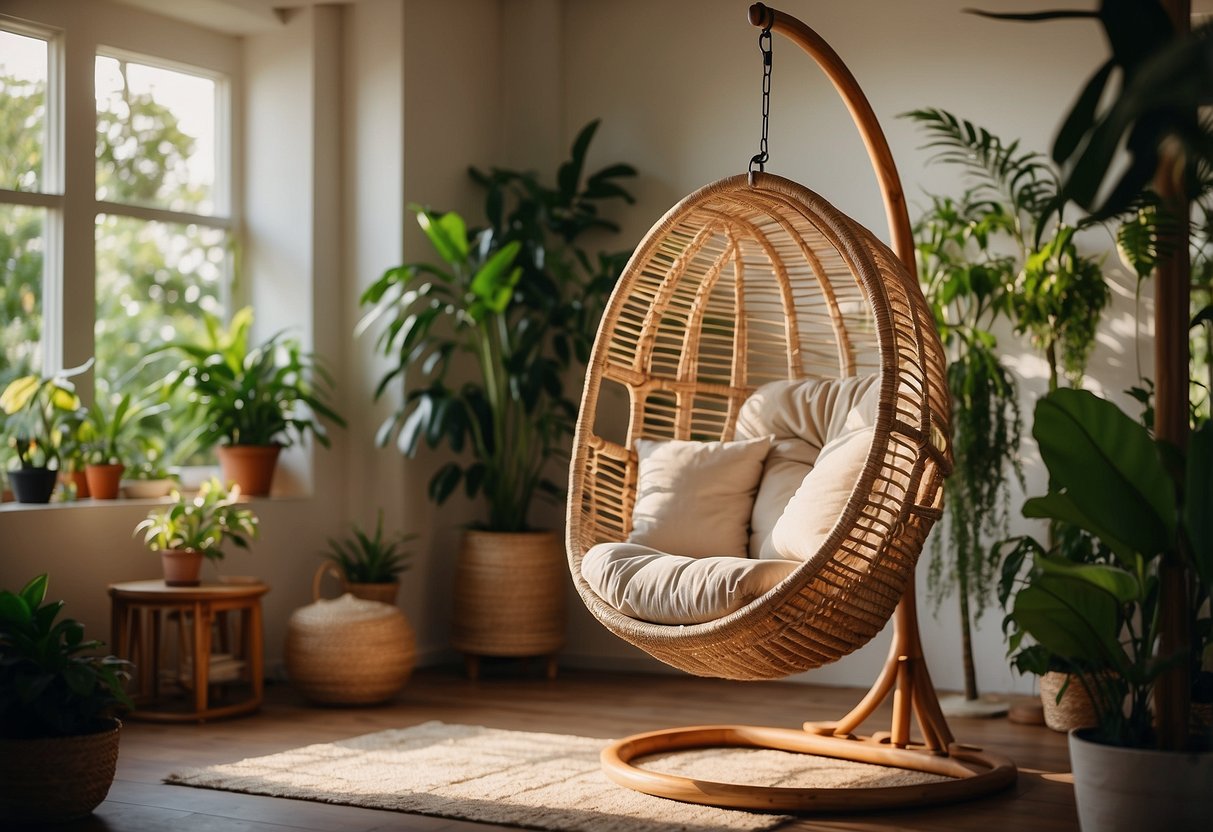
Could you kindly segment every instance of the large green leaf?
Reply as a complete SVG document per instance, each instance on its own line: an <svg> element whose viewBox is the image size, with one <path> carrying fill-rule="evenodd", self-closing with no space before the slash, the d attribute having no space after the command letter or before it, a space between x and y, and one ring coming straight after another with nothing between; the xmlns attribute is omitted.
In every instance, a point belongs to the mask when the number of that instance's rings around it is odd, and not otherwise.
<svg viewBox="0 0 1213 832"><path fill-rule="evenodd" d="M1011 615L1018 625L1039 643L1056 655L1067 660L1103 666L1124 667L1127 663L1119 638L1121 623L1118 603L1112 595L1087 582L1059 576L1039 575L1017 593Z"/></svg>
<svg viewBox="0 0 1213 832"><path fill-rule="evenodd" d="M1158 450L1147 431L1111 403L1083 390L1063 388L1049 394L1037 403L1033 432L1050 475L1051 489L1064 490L1078 510L1114 538L1145 554L1155 554L1174 546L1176 517L1174 484L1163 466Z"/></svg>
<svg viewBox="0 0 1213 832"><path fill-rule="evenodd" d="M1066 578L1087 583L1106 592L1122 604L1142 600L1143 588L1135 575L1127 570L1105 564L1075 563L1060 557L1039 557L1035 561L1042 574Z"/></svg>
<svg viewBox="0 0 1213 832"><path fill-rule="evenodd" d="M1206 421L1190 435L1186 468L1185 498L1183 509L1183 520L1191 549L1193 566L1205 588L1213 587L1213 421Z"/></svg>
<svg viewBox="0 0 1213 832"><path fill-rule="evenodd" d="M1122 563L1127 565L1133 562L1136 552L1132 546L1119 539L1100 524L1084 513L1076 506L1068 493L1053 492L1047 495L1026 500L1022 510L1023 516L1029 518L1054 520L1080 528L1103 541Z"/></svg>
<svg viewBox="0 0 1213 832"><path fill-rule="evenodd" d="M466 260L468 249L466 225L460 216L452 212L437 216L425 210L417 210L417 222L441 258L453 266L458 266Z"/></svg>
<svg viewBox="0 0 1213 832"><path fill-rule="evenodd" d="M521 274L521 270L512 267L521 247L520 242L514 241L494 253L475 274L470 287L472 293L492 311L498 314L502 313L508 305Z"/></svg>

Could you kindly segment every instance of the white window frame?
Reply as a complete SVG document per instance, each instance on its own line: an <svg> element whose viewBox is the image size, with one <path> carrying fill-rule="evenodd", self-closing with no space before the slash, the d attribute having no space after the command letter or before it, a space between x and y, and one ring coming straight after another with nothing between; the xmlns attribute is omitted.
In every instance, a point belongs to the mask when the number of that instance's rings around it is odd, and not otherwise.
<svg viewBox="0 0 1213 832"><path fill-rule="evenodd" d="M55 6L45 8L47 20L34 21L0 13L0 28L48 42L48 67L44 159L40 192L0 189L0 203L45 208L41 349L43 373L82 363L94 354L94 329L96 313L96 223L101 214L153 221L222 229L227 235L230 253L220 299L226 309L233 309L237 251L241 248L238 166L233 149L238 146L238 104L233 93L240 85L239 66L223 66L224 60L208 65L193 49L190 61L166 57L134 37L128 45L121 36L97 36L96 20L54 20ZM216 141L214 213L210 215L98 200L96 196L96 164L94 148L96 131L95 62L98 55L206 77L216 82ZM182 37L195 30L201 38L215 35L181 22ZM81 394L91 399L91 384L83 383ZM172 51L180 53L181 41L173 38Z"/></svg>

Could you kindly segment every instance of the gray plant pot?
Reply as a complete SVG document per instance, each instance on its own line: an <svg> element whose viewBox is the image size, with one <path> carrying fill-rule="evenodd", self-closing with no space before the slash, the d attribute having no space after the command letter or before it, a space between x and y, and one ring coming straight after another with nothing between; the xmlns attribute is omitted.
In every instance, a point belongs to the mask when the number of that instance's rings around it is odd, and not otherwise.
<svg viewBox="0 0 1213 832"><path fill-rule="evenodd" d="M1155 829L1170 832L1209 832L1213 808L1213 752L1170 752L1105 745L1086 738L1088 729L1077 729L1069 733L1069 747L1080 827L1085 832L1137 832Z"/></svg>

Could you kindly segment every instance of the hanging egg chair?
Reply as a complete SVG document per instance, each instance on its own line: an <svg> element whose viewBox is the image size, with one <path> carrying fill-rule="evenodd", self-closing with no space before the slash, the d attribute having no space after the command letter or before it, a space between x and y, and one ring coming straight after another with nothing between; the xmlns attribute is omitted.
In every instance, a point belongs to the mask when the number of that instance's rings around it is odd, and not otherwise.
<svg viewBox="0 0 1213 832"><path fill-rule="evenodd" d="M889 220L893 250L808 188L760 170L714 182L683 199L649 231L630 260L604 313L587 370L571 465L566 541L573 580L588 609L607 629L669 665L694 674L744 680L778 678L833 662L864 645L894 618L894 639L887 662L868 695L837 723L806 723L802 730L729 725L663 730L615 741L602 753L605 772L622 785L663 797L714 805L772 810L862 810L958 800L1004 788L1015 781L1016 769L1008 759L954 743L923 661L915 610L914 569L928 531L942 513L942 482L950 470L950 405L944 354L917 280L909 221L893 160L870 105L842 61L816 33L791 16L755 3L749 15L769 45L771 31L786 36L816 59L847 104L873 161ZM795 509L821 510L807 479L778 522L790 525L778 562L734 558L723 567L775 569L761 594L743 597L719 615L655 620L628 607L587 576L599 551L637 538L641 452L664 443L736 444L758 393L794 397L811 388L838 399L844 386L854 393L846 424L860 411L854 399L867 401L861 444L853 443L846 475L817 485L841 496L809 544L796 535ZM929 772L946 778L933 785L850 789L782 788L707 782L638 768L631 761L646 754L709 746L774 748ZM892 693L893 721L889 732L861 738L853 732ZM829 429L817 438L815 474L825 476ZM910 735L912 714L922 736ZM669 565L655 554L644 562ZM769 90L769 56L763 91Z"/></svg>

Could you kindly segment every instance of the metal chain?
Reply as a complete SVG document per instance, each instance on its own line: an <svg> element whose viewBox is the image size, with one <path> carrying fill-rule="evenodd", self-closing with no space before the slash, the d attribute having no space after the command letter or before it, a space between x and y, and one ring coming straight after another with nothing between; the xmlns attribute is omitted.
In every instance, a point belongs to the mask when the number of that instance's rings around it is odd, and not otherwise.
<svg viewBox="0 0 1213 832"><path fill-rule="evenodd" d="M763 59L762 104L762 123L760 145L760 152L752 157L749 164L749 183L753 185L755 177L755 165L758 172L763 172L769 158L768 147L768 135L770 100L771 77L773 58L771 29L769 24L760 34L758 40Z"/></svg>

